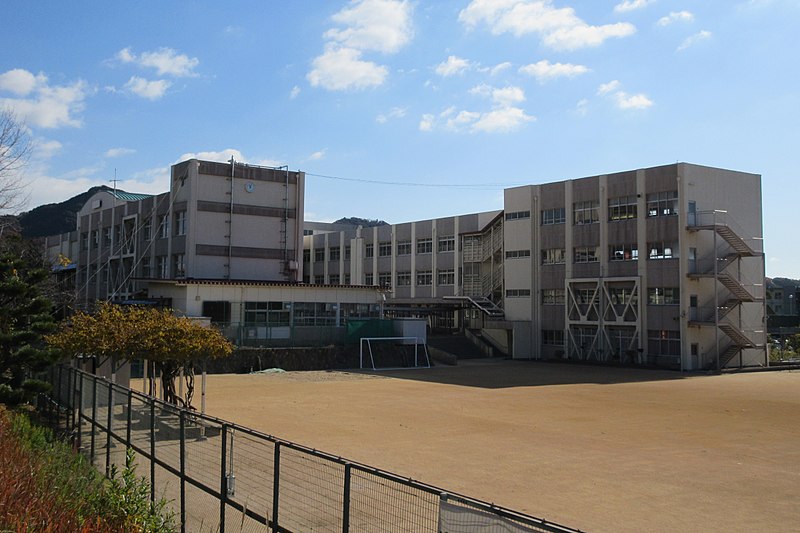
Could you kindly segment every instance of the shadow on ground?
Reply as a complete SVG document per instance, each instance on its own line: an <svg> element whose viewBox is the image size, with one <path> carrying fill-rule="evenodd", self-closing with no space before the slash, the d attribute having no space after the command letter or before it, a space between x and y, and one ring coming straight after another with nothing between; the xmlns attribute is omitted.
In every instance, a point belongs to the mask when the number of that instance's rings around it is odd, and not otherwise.
<svg viewBox="0 0 800 533"><path fill-rule="evenodd" d="M417 368L371 371L358 371L364 373L394 378L480 388L494 389L522 387L582 384L612 384L676 380L683 379L687 376L676 371L605 366L582 364L570 364L534 361L516 361L496 358L482 359L460 360L457 366L438 366L430 368Z"/></svg>

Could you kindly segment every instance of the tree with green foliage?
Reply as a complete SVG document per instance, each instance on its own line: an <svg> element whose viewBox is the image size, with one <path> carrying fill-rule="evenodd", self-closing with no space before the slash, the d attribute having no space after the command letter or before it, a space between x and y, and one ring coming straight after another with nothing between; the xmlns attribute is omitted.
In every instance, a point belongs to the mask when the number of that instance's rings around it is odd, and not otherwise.
<svg viewBox="0 0 800 533"><path fill-rule="evenodd" d="M137 306L121 306L109 303L100 303L94 313L78 312L56 333L47 337L49 343L66 355L90 354L101 357L109 357L121 361L131 361L135 359L146 359L154 363L157 371L161 377L165 401L190 408L194 390L194 378L196 363L205 358L227 357L232 353L233 347L220 331L211 327L206 327L188 318L176 316L172 310ZM187 390L183 398L176 393L176 381L182 370L187 380Z"/></svg>
<svg viewBox="0 0 800 533"><path fill-rule="evenodd" d="M26 379L36 372L44 369L56 360L56 353L45 344L43 336L54 331L57 327L52 317L50 303L40 292L50 276L40 252L16 235L5 235L0 242L0 384L5 396L10 395L19 400Z"/></svg>

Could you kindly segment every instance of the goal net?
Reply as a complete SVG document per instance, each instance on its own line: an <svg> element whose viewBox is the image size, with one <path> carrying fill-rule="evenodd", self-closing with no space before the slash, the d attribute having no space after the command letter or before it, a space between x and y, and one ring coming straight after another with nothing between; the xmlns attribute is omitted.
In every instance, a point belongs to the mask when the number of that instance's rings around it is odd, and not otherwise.
<svg viewBox="0 0 800 533"><path fill-rule="evenodd" d="M418 337L360 337L360 351L359 360L361 369L386 370L414 368L430 368L430 361L426 344Z"/></svg>

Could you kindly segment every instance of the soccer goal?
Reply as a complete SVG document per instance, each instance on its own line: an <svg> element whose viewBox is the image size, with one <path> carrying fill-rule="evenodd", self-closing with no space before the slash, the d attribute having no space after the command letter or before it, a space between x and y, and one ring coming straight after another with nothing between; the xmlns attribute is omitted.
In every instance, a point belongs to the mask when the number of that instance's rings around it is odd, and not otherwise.
<svg viewBox="0 0 800 533"><path fill-rule="evenodd" d="M430 361L426 344L420 342L420 337L360 337L360 369L366 368L388 370L415 368L430 368Z"/></svg>

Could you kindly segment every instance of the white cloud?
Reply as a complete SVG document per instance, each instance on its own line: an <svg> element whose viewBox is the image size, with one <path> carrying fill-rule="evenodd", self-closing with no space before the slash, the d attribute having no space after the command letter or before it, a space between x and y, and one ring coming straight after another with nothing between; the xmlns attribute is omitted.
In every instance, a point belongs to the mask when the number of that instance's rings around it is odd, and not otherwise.
<svg viewBox="0 0 800 533"><path fill-rule="evenodd" d="M407 1L385 0L361 0L352 2L350 6L341 10L332 17L333 21L346 27L342 29L330 29L323 35L327 39L338 43L345 47L365 51L376 51L386 53L395 53L410 41L413 36L411 16L413 9L412 4Z"/></svg>
<svg viewBox="0 0 800 533"><path fill-rule="evenodd" d="M624 0L618 4L614 7L614 11L618 13L623 13L643 8L650 4L655 3L655 0Z"/></svg>
<svg viewBox="0 0 800 533"><path fill-rule="evenodd" d="M522 109L514 107L506 107L494 110L484 114L473 124L471 129L476 132L481 131L489 133L505 133L517 130L526 122L535 121L535 117L526 114Z"/></svg>
<svg viewBox="0 0 800 533"><path fill-rule="evenodd" d="M185 153L178 158L175 162L175 164L191 159L195 159L222 162L228 162L232 156L237 162L247 162L247 160L239 150L230 148L219 151L205 151L194 153Z"/></svg>
<svg viewBox="0 0 800 533"><path fill-rule="evenodd" d="M406 116L407 112L407 108L394 107L387 113L378 115L376 118L376 122L383 124L387 122L391 119L400 118Z"/></svg>
<svg viewBox="0 0 800 533"><path fill-rule="evenodd" d="M310 160L315 161L324 159L326 155L327 149L323 149L321 150L313 153L307 158Z"/></svg>
<svg viewBox="0 0 800 533"><path fill-rule="evenodd" d="M491 68L490 73L491 76L495 76L500 73L506 70L512 66L513 65L509 62L503 62Z"/></svg>
<svg viewBox="0 0 800 533"><path fill-rule="evenodd" d="M33 144L33 158L40 161L49 159L60 152L64 146L58 141L54 140L36 139Z"/></svg>
<svg viewBox="0 0 800 533"><path fill-rule="evenodd" d="M153 100L157 100L163 97L167 90L172 84L167 80L155 80L151 81L133 75L129 80L124 87L129 92L146 99Z"/></svg>
<svg viewBox="0 0 800 533"><path fill-rule="evenodd" d="M388 68L369 61L360 60L361 52L350 48L339 48L328 44L325 52L313 60L312 69L306 76L312 86L333 90L361 89L382 85L388 74Z"/></svg>
<svg viewBox="0 0 800 533"><path fill-rule="evenodd" d="M582 117L587 115L589 110L589 100L584 98L577 102L575 107L572 112L574 114Z"/></svg>
<svg viewBox="0 0 800 533"><path fill-rule="evenodd" d="M674 12L670 12L669 15L663 17L658 20L657 25L663 27L670 25L677 22L690 22L694 21L694 14L688 11L684 11Z"/></svg>
<svg viewBox="0 0 800 533"><path fill-rule="evenodd" d="M107 150L104 155L108 158L114 158L132 154L136 153L136 150L128 148L120 147L112 148Z"/></svg>
<svg viewBox="0 0 800 533"><path fill-rule="evenodd" d="M519 72L525 74L535 77L541 83L556 79L562 77L572 78L590 71L588 67L582 65L559 63L551 63L547 60L542 60L536 63L527 65L520 67Z"/></svg>
<svg viewBox="0 0 800 533"><path fill-rule="evenodd" d="M607 38L628 36L636 32L636 27L629 23L619 23L596 26L588 24L576 15L573 8L555 8L551 0L473 0L470 4L459 13L459 20L470 29L482 23L487 24L494 35L510 33L518 37L531 33L539 35L545 45L558 50L571 50L601 45Z"/></svg>
<svg viewBox="0 0 800 533"><path fill-rule="evenodd" d="M194 69L199 63L198 58L191 58L184 54L178 54L174 49L163 47L156 50L148 52L144 52L138 56L132 52L131 48L126 48L121 50L117 53L116 58L123 63L133 63L146 68L154 68L159 76L168 75L175 77L191 77L196 76Z"/></svg>
<svg viewBox="0 0 800 533"><path fill-rule="evenodd" d="M644 94L629 95L623 91L619 91L613 95L619 108L624 110L633 109L645 109L651 107L654 103Z"/></svg>
<svg viewBox="0 0 800 533"><path fill-rule="evenodd" d="M35 75L23 69L14 69L0 75L0 93L7 92L16 95L11 97L0 97L0 108L7 108L14 112L20 120L30 126L50 129L65 126L80 127L83 122L75 116L85 108L84 100L93 91L85 81L79 80L68 85L56 86L49 85L48 78L42 73Z"/></svg>
<svg viewBox="0 0 800 533"><path fill-rule="evenodd" d="M452 55L447 58L447 60L441 63L435 68L435 72L442 77L447 77L462 73L463 72L470 68L471 64L468 60Z"/></svg>
<svg viewBox="0 0 800 533"><path fill-rule="evenodd" d="M27 70L21 69L12 69L0 75L0 91L4 91L11 92L18 96L25 96L29 94L39 85L46 84L47 78L42 74L35 75Z"/></svg>
<svg viewBox="0 0 800 533"><path fill-rule="evenodd" d="M526 123L537 120L534 116L526 114L524 110L514 105L525 101L524 91L520 87L511 86L496 88L483 84L472 88L468 93L490 99L493 107L490 111L483 112L464 110L459 111L454 107L449 107L437 115L429 114L423 115L419 127L420 131L431 131L440 125L445 129L456 132L487 133L505 133L517 130Z"/></svg>
<svg viewBox="0 0 800 533"><path fill-rule="evenodd" d="M618 108L622 110L639 110L649 108L655 103L642 93L631 95L621 89L621 84L618 80L614 80L608 83L600 85L597 91L597 95L607 96L613 100Z"/></svg>
<svg viewBox="0 0 800 533"><path fill-rule="evenodd" d="M363 89L382 85L388 76L388 68L371 61L363 60L362 56L364 52L396 53L412 39L413 33L411 18L413 7L408 0L352 0L347 7L333 15L332 21L345 27L329 29L323 36L328 41L325 45L324 52L312 61L312 68L305 76L312 86L333 90Z"/></svg>
<svg viewBox="0 0 800 533"><path fill-rule="evenodd" d="M709 39L712 37L712 33L709 31L703 30L685 39L676 51L682 51L691 47L698 43Z"/></svg>
<svg viewBox="0 0 800 533"><path fill-rule="evenodd" d="M621 85L618 80L614 80L605 84L601 84L598 88L597 93L599 95L605 95L609 93L618 89Z"/></svg>
<svg viewBox="0 0 800 533"><path fill-rule="evenodd" d="M295 99L299 95L301 91L300 87L296 86L295 86L291 89L290 94L290 99Z"/></svg>

